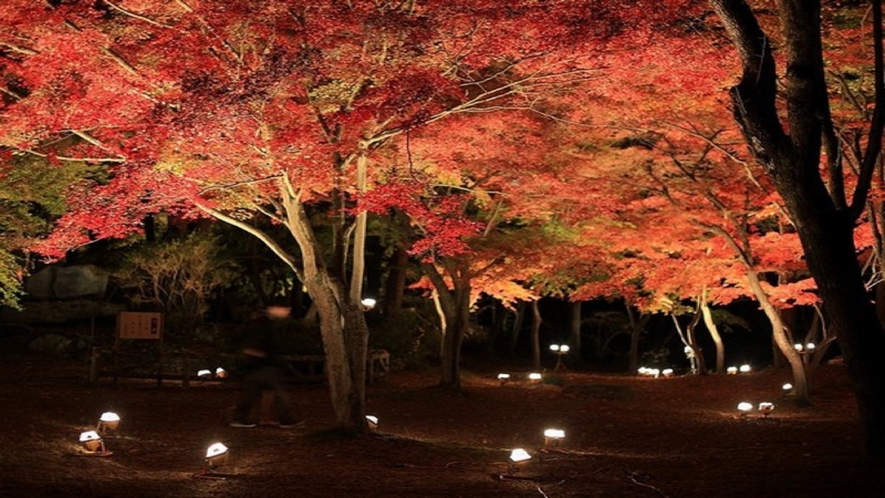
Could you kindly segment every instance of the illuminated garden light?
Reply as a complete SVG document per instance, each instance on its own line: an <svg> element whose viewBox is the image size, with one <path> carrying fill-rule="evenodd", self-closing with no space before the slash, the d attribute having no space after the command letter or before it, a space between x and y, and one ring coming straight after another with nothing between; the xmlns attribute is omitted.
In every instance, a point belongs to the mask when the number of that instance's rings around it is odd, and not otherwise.
<svg viewBox="0 0 885 498"><path fill-rule="evenodd" d="M652 368L654 369L649 369L648 373L655 378L657 378L659 377L661 372L660 369L656 368Z"/></svg>
<svg viewBox="0 0 885 498"><path fill-rule="evenodd" d="M228 475L216 473L213 470L224 465L228 462L230 454L228 448L222 442L216 442L209 446L205 454L203 469L192 477L210 479L225 479Z"/></svg>
<svg viewBox="0 0 885 498"><path fill-rule="evenodd" d="M761 402L758 406L758 411L762 413L764 417L768 417L775 407L774 403L768 402Z"/></svg>
<svg viewBox="0 0 885 498"><path fill-rule="evenodd" d="M732 367L728 367L727 370L726 369L728 375L736 375L738 372L738 368L734 366L730 366Z"/></svg>
<svg viewBox="0 0 885 498"><path fill-rule="evenodd" d="M542 373L538 373L534 372L536 373L530 373L528 377L531 381L539 382L542 378Z"/></svg>
<svg viewBox="0 0 885 498"><path fill-rule="evenodd" d="M800 353L804 351L804 348L802 344L798 343L797 343L795 344L794 345L794 349L798 352Z"/></svg>
<svg viewBox="0 0 885 498"><path fill-rule="evenodd" d="M367 415L366 418L369 429L373 431L377 430L379 422L379 420L377 416L371 415Z"/></svg>
<svg viewBox="0 0 885 498"><path fill-rule="evenodd" d="M737 409L741 412L741 417L746 416L749 412L753 410L754 408L753 404L749 402L741 402L737 405Z"/></svg>
<svg viewBox="0 0 885 498"><path fill-rule="evenodd" d="M522 448L517 448L512 450L509 457L512 462L517 463L525 461L531 459L531 455L527 451Z"/></svg>
<svg viewBox="0 0 885 498"><path fill-rule="evenodd" d="M647 374L647 370L649 370L645 367L640 367L638 370L638 374L643 376Z"/></svg>
<svg viewBox="0 0 885 498"><path fill-rule="evenodd" d="M549 347L552 352L557 355L557 361L554 367L554 371L558 371L564 369L563 360L563 355L567 354L570 349L569 345L551 344Z"/></svg>
<svg viewBox="0 0 885 498"><path fill-rule="evenodd" d="M100 417L95 431L102 432L106 430L116 430L120 422L120 417L116 413L112 412L103 412Z"/></svg>
<svg viewBox="0 0 885 498"><path fill-rule="evenodd" d="M662 370L661 373L664 377L671 377L674 375L674 371L672 368L669 368Z"/></svg>
<svg viewBox="0 0 885 498"><path fill-rule="evenodd" d="M201 378L208 378L212 376L211 370L207 369L202 369L197 372L197 376Z"/></svg>
<svg viewBox="0 0 885 498"><path fill-rule="evenodd" d="M739 367L739 371L742 373L749 373L751 370L751 366L748 364L744 364Z"/></svg>
<svg viewBox="0 0 885 498"><path fill-rule="evenodd" d="M210 469L217 468L227 463L229 456L229 449L222 443L218 442L209 446L206 452L205 459L206 466Z"/></svg>
<svg viewBox="0 0 885 498"><path fill-rule="evenodd" d="M363 298L361 301L362 306L366 309L372 309L376 306L377 302L375 299L371 298Z"/></svg>
<svg viewBox="0 0 885 498"><path fill-rule="evenodd" d="M784 383L782 387L783 390L786 391L790 391L793 389L793 385L790 383Z"/></svg>
<svg viewBox="0 0 885 498"><path fill-rule="evenodd" d="M815 350L816 346L814 343L807 343L805 347L808 352L811 352Z"/></svg>
<svg viewBox="0 0 885 498"><path fill-rule="evenodd" d="M215 372L215 376L218 378L227 378L228 374L226 370L221 367L218 367Z"/></svg>
<svg viewBox="0 0 885 498"><path fill-rule="evenodd" d="M107 451L102 437L95 431L85 431L80 434L79 441L82 446L82 453L80 454L91 456L107 456L111 455L111 452Z"/></svg>
<svg viewBox="0 0 885 498"><path fill-rule="evenodd" d="M544 432L545 446L558 446L565 437L565 431L561 429L548 428Z"/></svg>

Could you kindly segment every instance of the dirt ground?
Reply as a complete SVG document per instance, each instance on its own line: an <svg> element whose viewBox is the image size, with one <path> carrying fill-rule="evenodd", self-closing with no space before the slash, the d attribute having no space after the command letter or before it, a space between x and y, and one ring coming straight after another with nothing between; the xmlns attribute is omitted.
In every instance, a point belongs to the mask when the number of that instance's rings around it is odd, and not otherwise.
<svg viewBox="0 0 885 498"><path fill-rule="evenodd" d="M293 405L308 422L305 430L287 430L269 426L238 430L227 425L238 394L236 382L157 386L153 382L123 381L116 388L108 384L88 385L88 364L33 354L2 354L0 363L0 496L191 497L483 496L604 497L885 497L883 463L863 458L854 404L842 366L823 366L814 376L814 406L800 410L781 391L788 372L772 370L729 376L650 378L570 372L547 375L542 383L530 383L523 372L513 371L514 380L502 386L496 379L497 371L465 372L463 393L435 389L435 373L395 372L369 388L368 408L380 421L377 434L347 440L329 434L331 411L324 384L292 385ZM123 420L118 428L105 434L106 457L82 455L78 441L79 432L92 429L103 411L116 411ZM215 470L225 479L198 478L207 446L219 440L230 449L228 464ZM743 401L776 403L772 415L737 416L736 404ZM544 428L564 429L566 437L558 447L544 447ZM510 449L524 447L533 457L519 466L508 461Z"/></svg>

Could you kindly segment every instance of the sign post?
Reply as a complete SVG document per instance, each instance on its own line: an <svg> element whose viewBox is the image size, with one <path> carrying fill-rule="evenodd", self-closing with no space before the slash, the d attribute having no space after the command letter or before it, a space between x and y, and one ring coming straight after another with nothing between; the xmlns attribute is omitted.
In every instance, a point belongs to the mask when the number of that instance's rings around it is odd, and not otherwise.
<svg viewBox="0 0 885 498"><path fill-rule="evenodd" d="M120 312L117 316L117 331L114 348L114 385L117 385L119 366L119 352L121 340L154 340L158 341L159 358L157 368L157 379L158 387L162 386L163 346L163 314L158 312Z"/></svg>

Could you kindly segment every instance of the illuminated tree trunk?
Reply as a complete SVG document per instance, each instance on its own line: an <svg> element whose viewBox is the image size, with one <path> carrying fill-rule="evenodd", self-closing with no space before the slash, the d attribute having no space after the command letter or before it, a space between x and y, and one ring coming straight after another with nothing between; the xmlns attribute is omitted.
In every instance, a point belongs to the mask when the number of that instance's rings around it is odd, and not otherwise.
<svg viewBox="0 0 885 498"><path fill-rule="evenodd" d="M440 369L441 375L440 386L453 389L460 389L460 353L463 340L469 329L470 305L470 283L469 266L467 262L462 260L449 260L445 266L452 285L447 285L446 281L434 265L427 263L422 264L425 273L434 285L437 310L440 315L442 337L440 349Z"/></svg>
<svg viewBox="0 0 885 498"><path fill-rule="evenodd" d="M725 373L725 350L723 340L713 319L711 309L706 299L702 294L701 310L706 328L710 334L716 349L715 373Z"/></svg>
<svg viewBox="0 0 885 498"><path fill-rule="evenodd" d="M631 328L630 339L630 344L628 362L628 372L633 373L637 372L639 367L639 341L645 322L640 323L636 318L633 308L629 303L625 301L625 306Z"/></svg>
<svg viewBox="0 0 885 498"><path fill-rule="evenodd" d="M885 457L885 364L880 357L885 347L885 333L868 294L858 263L853 237L854 224L865 207L871 181L881 150L883 129L885 125L885 68L882 44L882 10L880 1L872 1L873 54L876 99L866 147L862 154L857 181L849 204L846 195L838 141L830 139L833 134L821 38L820 2L811 0L780 0L781 29L785 40L777 45L786 58L785 78L778 77L770 41L760 27L750 7L742 0L711 0L740 56L743 72L741 80L731 91L734 115L754 156L767 170L784 202L800 237L809 270L814 278L827 315L837 335L849 373L855 385L859 417L868 454ZM784 87L788 126L782 126L777 107L779 87ZM822 178L820 164L824 147L827 151L826 181Z"/></svg>
<svg viewBox="0 0 885 498"><path fill-rule="evenodd" d="M331 273L323 261L320 244L314 234L304 207L296 197L288 195L285 200L288 228L296 240L301 251L302 260L301 277L317 308L326 361L326 373L335 419L339 426L345 430L366 431L365 416L365 390L368 329L360 303L354 300L353 293L348 293L345 284L335 275Z"/></svg>
<svg viewBox="0 0 885 498"><path fill-rule="evenodd" d="M542 318L539 307L538 300L534 300L532 303L532 309L533 315L531 335L532 349L533 365L536 370L540 370L542 367L541 363L540 344L540 331L542 320Z"/></svg>

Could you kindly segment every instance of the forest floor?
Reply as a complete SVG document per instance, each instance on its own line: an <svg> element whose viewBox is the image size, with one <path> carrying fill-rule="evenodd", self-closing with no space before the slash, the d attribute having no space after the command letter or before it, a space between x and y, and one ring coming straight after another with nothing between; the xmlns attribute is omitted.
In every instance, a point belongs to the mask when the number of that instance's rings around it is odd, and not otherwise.
<svg viewBox="0 0 885 498"><path fill-rule="evenodd" d="M394 372L368 389L368 411L380 419L377 433L355 438L335 437L330 430L332 416L327 390L323 384L292 385L293 406L308 424L305 430L288 430L270 426L240 429L227 426L238 395L238 384L232 381L156 386L155 382L122 380L116 388L106 383L88 384L88 364L36 354L0 354L0 496L189 497L338 497L515 496L568 497L885 497L884 463L864 458L854 402L843 366L822 366L814 375L813 406L796 408L781 390L789 372L772 369L737 375L686 376L658 379L574 372L547 373L542 383L530 383L521 372L513 372L514 380L501 386L494 372L464 371L462 392L440 390L434 372ZM85 456L77 443L80 432L92 429L103 411L116 411L123 420L118 428L105 434L107 457ZM201 478L205 448L218 440L231 449L228 464L216 470L224 479ZM737 415L736 405L742 401L776 403L772 415ZM542 430L553 427L565 430L566 437L558 447L545 447ZM524 447L533 457L519 466L508 461L510 449Z"/></svg>

